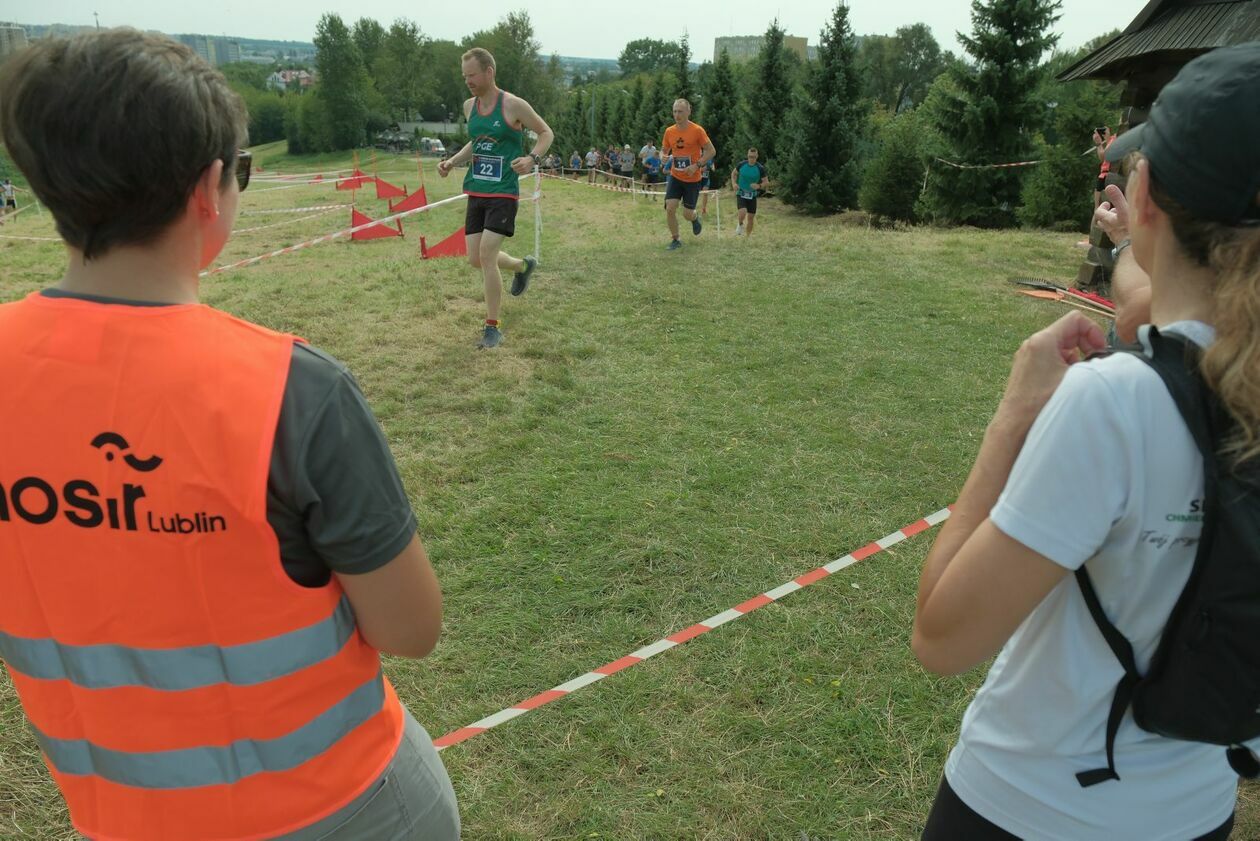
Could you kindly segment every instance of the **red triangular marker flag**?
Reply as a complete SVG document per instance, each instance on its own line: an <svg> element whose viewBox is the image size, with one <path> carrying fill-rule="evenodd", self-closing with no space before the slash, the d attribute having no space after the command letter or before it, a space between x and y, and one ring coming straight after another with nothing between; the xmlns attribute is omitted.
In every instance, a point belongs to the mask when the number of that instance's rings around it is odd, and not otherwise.
<svg viewBox="0 0 1260 841"><path fill-rule="evenodd" d="M396 205L391 202L390 209L390 213L397 213L417 209L428 204L423 185L417 192L408 196Z"/></svg>
<svg viewBox="0 0 1260 841"><path fill-rule="evenodd" d="M433 247L428 247L423 237L421 239L421 246L422 258L427 259L442 257L455 257L468 255L465 237L465 229L462 227Z"/></svg>
<svg viewBox="0 0 1260 841"><path fill-rule="evenodd" d="M404 197L408 194L404 190L378 177L374 179L376 186L376 195L378 199L388 199Z"/></svg>
<svg viewBox="0 0 1260 841"><path fill-rule="evenodd" d="M394 229L383 223L379 223L373 226L351 234L352 240L368 240L391 237L402 237L401 225ZM351 227L357 227L373 223L372 219L364 214L352 208Z"/></svg>
<svg viewBox="0 0 1260 841"><path fill-rule="evenodd" d="M356 177L349 177L339 182L336 186L336 190L354 190L361 189L365 183L371 179L368 177Z"/></svg>

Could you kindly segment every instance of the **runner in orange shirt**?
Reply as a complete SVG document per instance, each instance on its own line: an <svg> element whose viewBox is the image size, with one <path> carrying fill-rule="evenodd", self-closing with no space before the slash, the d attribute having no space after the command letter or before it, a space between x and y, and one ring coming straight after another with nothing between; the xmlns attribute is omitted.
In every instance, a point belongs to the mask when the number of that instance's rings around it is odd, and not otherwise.
<svg viewBox="0 0 1260 841"><path fill-rule="evenodd" d="M677 208L680 200L684 206L683 214L692 224L693 234L699 235L703 227L696 211L697 200L701 191L701 179L705 166L716 154L715 149L703 127L690 121L691 106L688 100L680 98L673 103L674 124L666 128L660 153L669 170L665 195L665 207L671 240L667 250L675 250L681 247L677 217Z"/></svg>

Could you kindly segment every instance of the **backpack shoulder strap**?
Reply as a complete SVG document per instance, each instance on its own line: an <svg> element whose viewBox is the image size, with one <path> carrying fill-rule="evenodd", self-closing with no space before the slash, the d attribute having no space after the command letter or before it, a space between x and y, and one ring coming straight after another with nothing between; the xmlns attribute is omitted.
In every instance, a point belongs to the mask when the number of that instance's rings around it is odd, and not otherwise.
<svg viewBox="0 0 1260 841"><path fill-rule="evenodd" d="M1107 766L1076 773L1079 784L1084 788L1112 779L1120 779L1115 769L1114 752L1115 739L1125 713L1131 702L1134 689L1141 677L1137 670L1132 645L1106 616L1084 565L1075 571L1075 577L1092 618L1111 650L1126 672L1117 685L1108 717L1106 732L1106 746Z"/></svg>
<svg viewBox="0 0 1260 841"><path fill-rule="evenodd" d="M1163 336L1152 325L1147 334L1152 353L1148 355L1141 346L1118 348L1143 360L1161 377L1205 458L1205 469L1210 471L1213 460L1207 455L1213 452L1211 433L1201 380L1197 368L1198 347L1174 335ZM1090 614L1103 637L1125 671L1115 690L1107 722L1106 735L1107 766L1078 773L1075 777L1083 788L1113 779L1120 779L1115 769L1114 744L1120 725L1133 697L1134 691L1142 676L1138 672L1131 644L1106 616L1088 573L1083 565L1076 570L1075 577Z"/></svg>
<svg viewBox="0 0 1260 841"><path fill-rule="evenodd" d="M1153 325L1148 332L1152 355L1138 354L1160 377L1164 383L1206 462L1205 468L1210 469L1215 460L1215 448L1213 441L1212 419L1214 412L1209 399L1209 393L1199 372L1198 362L1202 352L1197 345L1174 334L1161 334Z"/></svg>

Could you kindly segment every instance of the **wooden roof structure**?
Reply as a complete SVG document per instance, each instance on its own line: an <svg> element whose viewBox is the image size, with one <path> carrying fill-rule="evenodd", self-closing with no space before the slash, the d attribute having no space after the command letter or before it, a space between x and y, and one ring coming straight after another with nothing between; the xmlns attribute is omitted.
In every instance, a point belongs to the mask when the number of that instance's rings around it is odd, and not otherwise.
<svg viewBox="0 0 1260 841"><path fill-rule="evenodd" d="M1059 74L1058 80L1093 79L1129 83L1129 87L1157 91L1186 63L1195 57L1216 48L1260 39L1260 0L1151 0L1123 32Z"/></svg>

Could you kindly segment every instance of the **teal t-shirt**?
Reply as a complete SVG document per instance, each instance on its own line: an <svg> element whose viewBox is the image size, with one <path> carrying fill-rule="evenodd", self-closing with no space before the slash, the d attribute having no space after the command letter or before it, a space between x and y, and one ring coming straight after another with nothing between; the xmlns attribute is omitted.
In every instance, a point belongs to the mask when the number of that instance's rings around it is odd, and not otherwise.
<svg viewBox="0 0 1260 841"><path fill-rule="evenodd" d="M766 168L760 163L750 164L746 161L740 164L737 173L738 194L740 198L751 199L756 198L758 194L756 187L766 176Z"/></svg>

